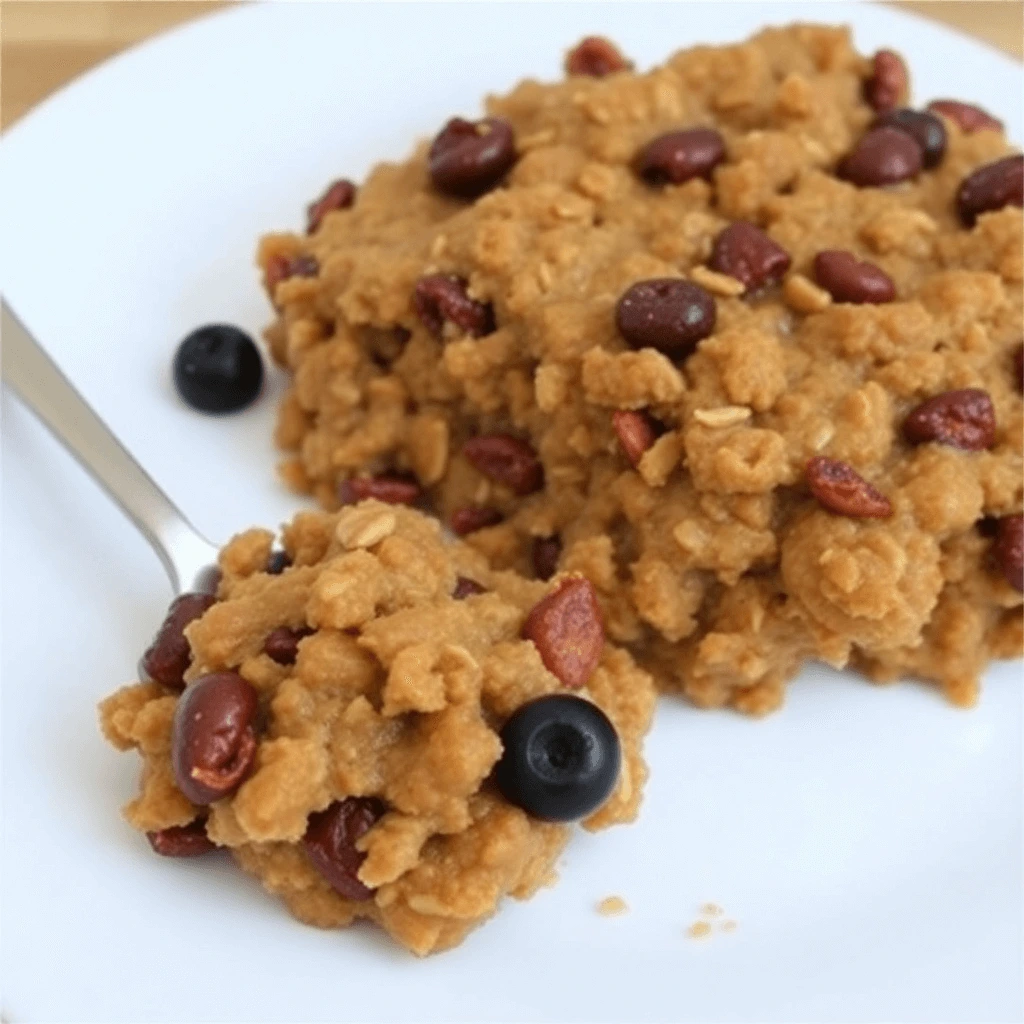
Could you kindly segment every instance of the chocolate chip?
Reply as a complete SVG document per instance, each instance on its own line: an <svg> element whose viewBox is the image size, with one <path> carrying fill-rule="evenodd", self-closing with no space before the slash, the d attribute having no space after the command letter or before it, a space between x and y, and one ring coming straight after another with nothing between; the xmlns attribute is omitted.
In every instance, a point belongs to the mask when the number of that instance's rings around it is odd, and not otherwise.
<svg viewBox="0 0 1024 1024"><path fill-rule="evenodd" d="M908 73L903 61L895 52L888 50L880 50L872 58L872 75L864 82L864 98L874 110L881 112L895 108L908 94Z"/></svg>
<svg viewBox="0 0 1024 1024"><path fill-rule="evenodd" d="M565 65L566 73L573 76L603 77L616 72L629 69L630 65L614 44L602 37L591 36L583 39L567 55Z"/></svg>
<svg viewBox="0 0 1024 1024"><path fill-rule="evenodd" d="M825 457L815 457L808 462L806 469L806 478L812 494L825 509L836 514L854 518L887 518L893 513L890 501L845 462Z"/></svg>
<svg viewBox="0 0 1024 1024"><path fill-rule="evenodd" d="M561 537L555 536L549 537L538 537L533 540L531 555L535 576L542 580L549 580L556 572L562 549Z"/></svg>
<svg viewBox="0 0 1024 1024"><path fill-rule="evenodd" d="M690 354L698 343L713 332L716 320L716 306L713 297L703 288L692 282L674 278L662 278L636 282L621 296L616 309L616 323L621 336L634 349L653 348L674 359L680 359Z"/></svg>
<svg viewBox="0 0 1024 1024"><path fill-rule="evenodd" d="M286 550L279 549L271 552L266 565L265 572L270 575L280 575L284 570L292 565L292 560Z"/></svg>
<svg viewBox="0 0 1024 1024"><path fill-rule="evenodd" d="M175 780L181 792L194 804L206 805L231 794L241 785L252 769L257 749L254 721L257 708L256 690L236 672L221 672L200 677L190 685L178 701L172 725L171 757Z"/></svg>
<svg viewBox="0 0 1024 1024"><path fill-rule="evenodd" d="M723 138L716 130L705 128L694 128L664 134L650 141L640 152L636 161L637 172L649 185L679 184L698 177L709 178L713 169L725 159L726 152Z"/></svg>
<svg viewBox="0 0 1024 1024"><path fill-rule="evenodd" d="M305 637L311 635L314 631L308 628L296 629L285 627L280 627L273 630L267 637L264 644L263 652L279 665L289 665L294 664L297 658L299 641Z"/></svg>
<svg viewBox="0 0 1024 1024"><path fill-rule="evenodd" d="M474 337L479 337L492 333L495 329L493 306L469 298L466 279L453 276L437 274L423 277L417 281L414 292L414 305L423 325L434 335L440 337L446 320Z"/></svg>
<svg viewBox="0 0 1024 1024"><path fill-rule="evenodd" d="M949 391L935 396L923 402L909 413L903 424L903 432L906 439L915 444L933 441L960 449L976 451L990 448L995 440L995 413L989 393L981 389L972 388Z"/></svg>
<svg viewBox="0 0 1024 1024"><path fill-rule="evenodd" d="M486 593L486 589L482 585L467 577L459 576L452 594L452 598L456 600L461 600L467 597Z"/></svg>
<svg viewBox="0 0 1024 1024"><path fill-rule="evenodd" d="M324 811L310 815L303 843L311 862L324 879L342 896L352 901L367 901L374 893L358 879L358 872L367 854L356 849L356 842L371 829L386 812L386 805L380 800L370 797L349 797L332 804Z"/></svg>
<svg viewBox="0 0 1024 1024"><path fill-rule="evenodd" d="M213 851L218 848L207 836L204 819L197 819L187 825L170 827L156 831L147 832L147 837L153 850L162 856L179 858L199 856Z"/></svg>
<svg viewBox="0 0 1024 1024"><path fill-rule="evenodd" d="M1024 393L1024 343L1021 343L1014 352L1014 360L1013 379L1018 391Z"/></svg>
<svg viewBox="0 0 1024 1024"><path fill-rule="evenodd" d="M750 223L738 221L725 228L716 238L709 262L711 269L735 278L745 285L747 291L753 291L781 279L791 264L791 258L788 252L763 231Z"/></svg>
<svg viewBox="0 0 1024 1024"><path fill-rule="evenodd" d="M188 624L202 616L216 601L214 595L203 593L188 593L179 596L170 604L166 617L152 643L143 656L140 663L140 674L169 688L179 690L184 687L183 675L191 663L191 651L183 631Z"/></svg>
<svg viewBox="0 0 1024 1024"><path fill-rule="evenodd" d="M969 134L982 130L1002 131L1004 126L1002 122L980 107L972 104L960 101L947 99L939 99L931 102L927 105L928 110L942 115L956 124L964 132Z"/></svg>
<svg viewBox="0 0 1024 1024"><path fill-rule="evenodd" d="M1010 586L1019 591L1024 591L1024 515L1012 515L1001 518L998 522L996 536L993 547L993 551L997 564Z"/></svg>
<svg viewBox="0 0 1024 1024"><path fill-rule="evenodd" d="M327 213L351 207L355 201L356 193L356 187L352 182L344 179L339 179L331 184L321 196L307 207L307 233L311 234L317 230Z"/></svg>
<svg viewBox="0 0 1024 1024"><path fill-rule="evenodd" d="M883 270L870 262L858 260L852 253L841 250L827 250L816 254L813 264L815 279L837 302L879 304L894 300L896 296L895 284Z"/></svg>
<svg viewBox="0 0 1024 1024"><path fill-rule="evenodd" d="M543 485L543 468L533 448L524 441L507 434L480 435L467 441L463 447L463 453L472 466L488 478L509 487L516 494L522 496L538 491Z"/></svg>
<svg viewBox="0 0 1024 1024"><path fill-rule="evenodd" d="M428 154L429 173L434 187L442 193L461 198L475 198L495 187L515 163L517 158L513 129L509 121L496 117L488 117L476 122L455 118L449 121L433 141Z"/></svg>
<svg viewBox="0 0 1024 1024"><path fill-rule="evenodd" d="M502 522L504 517L498 509L484 506L467 506L454 510L451 516L451 528L458 536L464 536L484 528L490 527Z"/></svg>
<svg viewBox="0 0 1024 1024"><path fill-rule="evenodd" d="M870 130L862 137L852 151L841 162L838 169L839 176L860 187L890 185L910 179L920 171L923 163L923 151L917 140L902 130L892 127L878 127Z"/></svg>
<svg viewBox="0 0 1024 1024"><path fill-rule="evenodd" d="M1020 207L1024 204L1024 155L1015 154L982 166L966 177L959 188L956 199L958 212L964 225L971 227L981 213L999 210L1010 205Z"/></svg>
<svg viewBox="0 0 1024 1024"><path fill-rule="evenodd" d="M601 610L592 583L583 577L570 577L563 580L531 610L522 627L522 637L534 643L546 668L566 687L577 688L584 686L599 663L605 640Z"/></svg>
<svg viewBox="0 0 1024 1024"><path fill-rule="evenodd" d="M922 164L924 168L931 168L940 163L945 153L947 141L945 128L940 118L930 113L905 108L888 112L878 117L873 124L872 128L889 127L904 132L916 141L922 150Z"/></svg>
<svg viewBox="0 0 1024 1024"><path fill-rule="evenodd" d="M656 441L661 431L660 426L650 415L643 411L631 410L616 410L612 415L612 425L620 445L629 462L635 467L639 465L643 455Z"/></svg>
<svg viewBox="0 0 1024 1024"><path fill-rule="evenodd" d="M338 488L339 501L343 505L349 505L364 500L373 499L390 504L402 504L411 505L418 500L423 490L416 481L404 476L383 474L375 477L353 477L343 481Z"/></svg>

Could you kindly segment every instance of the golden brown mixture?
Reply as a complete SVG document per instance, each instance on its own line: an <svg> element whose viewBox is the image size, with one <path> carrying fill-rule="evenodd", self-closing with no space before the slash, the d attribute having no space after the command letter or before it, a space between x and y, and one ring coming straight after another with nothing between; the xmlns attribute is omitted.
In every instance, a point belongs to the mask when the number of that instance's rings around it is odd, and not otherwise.
<svg viewBox="0 0 1024 1024"><path fill-rule="evenodd" d="M877 681L907 675L936 681L956 704L971 705L987 661L1020 653L1022 640L1021 157L1011 153L997 121L975 107L944 99L927 111L905 109L909 81L901 58L887 51L861 58L843 28L798 26L764 31L745 44L684 50L654 70L637 74L607 41L587 40L562 83L523 82L507 96L489 98L484 121L453 120L402 164L378 166L359 188L339 181L310 210L309 234L267 236L259 257L279 317L267 333L274 355L295 374L280 412L276 439L293 454L282 469L287 482L331 508L364 496L407 502L425 494L445 521L495 564L544 578L556 568L581 573L596 586L611 639L628 646L659 681L703 706L730 705L755 715L779 706L786 682L809 657L858 668Z"/></svg>
<svg viewBox="0 0 1024 1024"><path fill-rule="evenodd" d="M503 895L525 898L549 880L576 817L591 831L635 818L646 773L639 746L653 713L654 684L625 651L605 644L589 582L567 573L548 584L489 569L482 557L462 544L445 544L437 521L411 510L368 501L336 513L301 513L283 530L284 551L272 551L273 534L253 529L231 540L219 557L223 577L216 598L191 595L179 598L143 663L152 680L124 688L103 702L101 716L105 736L120 749L137 748L143 757L142 793L125 808L129 822L146 833L158 854L190 857L223 846L304 922L330 928L368 917L417 954L449 948L494 912ZM556 769L563 768L574 722L607 730L599 792L569 788L572 806L530 788L514 726L525 715L541 722L525 742L549 742Z"/></svg>
<svg viewBox="0 0 1024 1024"><path fill-rule="evenodd" d="M525 898L548 880L573 820L592 830L635 817L646 772L639 748L653 709L653 676L700 704L763 713L779 706L785 683L809 657L858 668L877 680L909 675L936 681L954 703L972 704L987 660L1021 652L1024 567L1021 279L1024 164L986 111L948 98L911 110L906 65L891 51L858 57L844 29L797 26L765 31L743 45L689 49L643 75L607 40L589 37L568 55L563 83L524 82L475 122L455 117L403 164L379 166L361 187L339 179L309 206L306 234L264 238L259 259L279 317L267 332L275 357L295 374L277 424L286 480L330 510L296 516L276 551L269 531L247 531L223 549L218 594L180 596L143 661L148 681L121 690L101 706L103 729L114 746L143 754L142 792L125 811L159 854L190 857L224 847L302 920L325 927L370 918L419 955L455 945L508 894ZM687 934L703 939L723 911L707 903ZM464 543L444 543L440 523L405 505L431 506ZM621 913L625 901L609 896L598 910Z"/></svg>

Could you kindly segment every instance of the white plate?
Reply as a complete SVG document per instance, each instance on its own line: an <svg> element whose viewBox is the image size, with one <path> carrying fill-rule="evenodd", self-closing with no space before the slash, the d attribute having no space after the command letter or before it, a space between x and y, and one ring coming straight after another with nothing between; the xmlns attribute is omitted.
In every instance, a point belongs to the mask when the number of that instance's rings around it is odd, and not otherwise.
<svg viewBox="0 0 1024 1024"><path fill-rule="evenodd" d="M957 712L924 686L879 687L814 668L801 677L782 712L762 723L664 701L648 751L654 774L639 825L571 843L560 884L525 904L511 904L455 952L417 963L368 929L324 933L296 924L275 900L226 864L169 862L156 857L117 814L136 784L136 759L106 749L96 729L95 702L129 678L169 596L156 559L71 460L5 392L3 452L3 1009L5 1021L634 1021L1017 1020L1021 1018L1021 695L1018 664L993 668L977 711ZM357 179L378 159L402 157L415 139L526 75L556 77L563 49L588 31L607 32L646 67L683 44L741 39L762 24L811 19L853 22L862 51L891 44L910 55L920 99L944 94L977 100L1020 129L1020 68L995 52L927 22L884 9L857 5L277 5L237 8L159 38L80 79L10 131L1 146L2 284L11 301L93 404L202 529L218 539L251 522L279 523L296 503L272 481L271 422L280 378L251 412L210 420L183 409L168 384L168 359L178 338L200 322L228 319L256 332L269 316L252 268L255 237L269 228L299 224L303 204L339 172ZM739 927L697 942L685 934L703 902L718 902ZM632 912L617 920L598 917L593 905L607 894L623 894Z"/></svg>

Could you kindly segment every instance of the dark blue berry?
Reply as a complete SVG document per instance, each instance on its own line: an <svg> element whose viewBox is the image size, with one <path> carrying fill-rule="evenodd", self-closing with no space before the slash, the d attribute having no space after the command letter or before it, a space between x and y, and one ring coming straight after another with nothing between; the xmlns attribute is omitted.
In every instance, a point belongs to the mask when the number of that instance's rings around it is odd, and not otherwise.
<svg viewBox="0 0 1024 1024"><path fill-rule="evenodd" d="M262 361L257 347L249 335L234 326L217 324L197 328L181 342L174 358L173 371L175 385L182 399L192 408L209 413L222 413L238 411L252 403L261 390L263 377Z"/></svg>
<svg viewBox="0 0 1024 1024"><path fill-rule="evenodd" d="M504 797L536 818L551 821L569 822L584 818L599 808L610 795L617 782L621 760L619 739L609 719L597 705L583 698L570 695L551 695L534 700L520 707L506 723L501 733L504 752L495 770L495 780Z"/></svg>

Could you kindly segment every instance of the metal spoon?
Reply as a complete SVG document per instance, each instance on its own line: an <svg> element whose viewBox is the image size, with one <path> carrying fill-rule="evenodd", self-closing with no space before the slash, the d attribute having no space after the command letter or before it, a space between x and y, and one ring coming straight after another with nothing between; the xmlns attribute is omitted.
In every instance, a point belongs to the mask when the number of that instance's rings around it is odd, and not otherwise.
<svg viewBox="0 0 1024 1024"><path fill-rule="evenodd" d="M3 378L69 452L87 470L148 540L167 572L176 595L186 592L211 592L215 588L217 548L201 535L188 521L78 393L5 302L0 299L0 331Z"/></svg>

